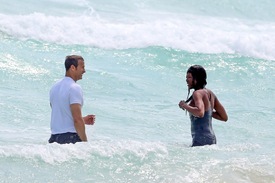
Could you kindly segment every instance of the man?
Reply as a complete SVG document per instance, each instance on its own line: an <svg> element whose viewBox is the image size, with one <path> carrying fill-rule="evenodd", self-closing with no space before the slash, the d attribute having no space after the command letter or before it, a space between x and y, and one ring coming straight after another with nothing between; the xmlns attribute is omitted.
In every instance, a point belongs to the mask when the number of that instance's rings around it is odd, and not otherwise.
<svg viewBox="0 0 275 183"><path fill-rule="evenodd" d="M212 117L218 120L227 122L228 118L227 114L223 106L219 101L215 94L210 90L205 88L206 84L207 84L206 79L207 77L205 69L199 65L195 65L190 67L187 71L186 77L186 81L188 86L188 96L191 89L194 89L192 96L186 101L183 100L179 102L179 107L183 109L183 110L187 110L190 114L191 126L191 131L193 140L192 142L192 146L200 146L207 145L216 144L216 138L214 132L212 128Z"/></svg>
<svg viewBox="0 0 275 183"><path fill-rule="evenodd" d="M93 125L95 121L95 115L88 115L82 118L82 113L81 109L83 105L83 95L81 87L75 81L82 79L82 76L85 72L85 67L84 60L81 56L75 55L71 55L66 57L65 62L65 66L66 72L65 77L52 86L50 93L50 103L52 111L51 114L51 136L49 140L49 144L55 142L60 144L73 143L84 141L87 141L87 137L85 131L85 124Z"/></svg>

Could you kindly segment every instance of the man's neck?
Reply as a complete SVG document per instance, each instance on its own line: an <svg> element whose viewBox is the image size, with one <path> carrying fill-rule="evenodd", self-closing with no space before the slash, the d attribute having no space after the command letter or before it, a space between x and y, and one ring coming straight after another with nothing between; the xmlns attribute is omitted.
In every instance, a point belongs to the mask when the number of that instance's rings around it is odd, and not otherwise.
<svg viewBox="0 0 275 183"><path fill-rule="evenodd" d="M65 76L68 77L72 78L75 82L77 81L71 74L66 72Z"/></svg>

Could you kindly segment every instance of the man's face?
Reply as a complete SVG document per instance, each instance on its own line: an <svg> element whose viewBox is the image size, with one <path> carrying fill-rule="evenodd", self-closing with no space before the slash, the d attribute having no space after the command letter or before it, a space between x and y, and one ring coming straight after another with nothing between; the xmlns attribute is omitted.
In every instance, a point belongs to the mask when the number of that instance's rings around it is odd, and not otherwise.
<svg viewBox="0 0 275 183"><path fill-rule="evenodd" d="M82 76L85 72L85 66L84 61L80 59L79 61L78 59L78 65L75 71L76 71L75 75L77 80L83 79L82 78Z"/></svg>

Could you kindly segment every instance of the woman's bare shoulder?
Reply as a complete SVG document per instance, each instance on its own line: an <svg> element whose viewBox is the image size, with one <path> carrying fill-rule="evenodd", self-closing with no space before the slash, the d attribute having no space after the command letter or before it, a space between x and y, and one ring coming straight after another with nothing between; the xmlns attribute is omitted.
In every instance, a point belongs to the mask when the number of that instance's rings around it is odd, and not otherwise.
<svg viewBox="0 0 275 183"><path fill-rule="evenodd" d="M208 89L205 88L207 92L211 95L211 99L212 97L215 98L216 98L216 97L215 93L211 90L207 88Z"/></svg>

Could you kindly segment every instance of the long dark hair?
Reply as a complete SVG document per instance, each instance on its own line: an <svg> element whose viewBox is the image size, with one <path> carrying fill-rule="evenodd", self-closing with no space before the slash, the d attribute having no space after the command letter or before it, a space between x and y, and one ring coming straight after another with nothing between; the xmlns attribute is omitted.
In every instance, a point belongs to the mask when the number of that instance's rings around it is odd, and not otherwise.
<svg viewBox="0 0 275 183"><path fill-rule="evenodd" d="M196 84L194 86L194 90L197 90L205 88L206 84L207 86L207 80L206 82L207 76L205 69L202 66L198 65L194 65L190 67L187 71L188 74L189 72L192 76L195 81L196 79ZM189 97L190 91L190 87L188 90L188 94L186 102L187 104L190 100L191 102L192 97L193 96Z"/></svg>

